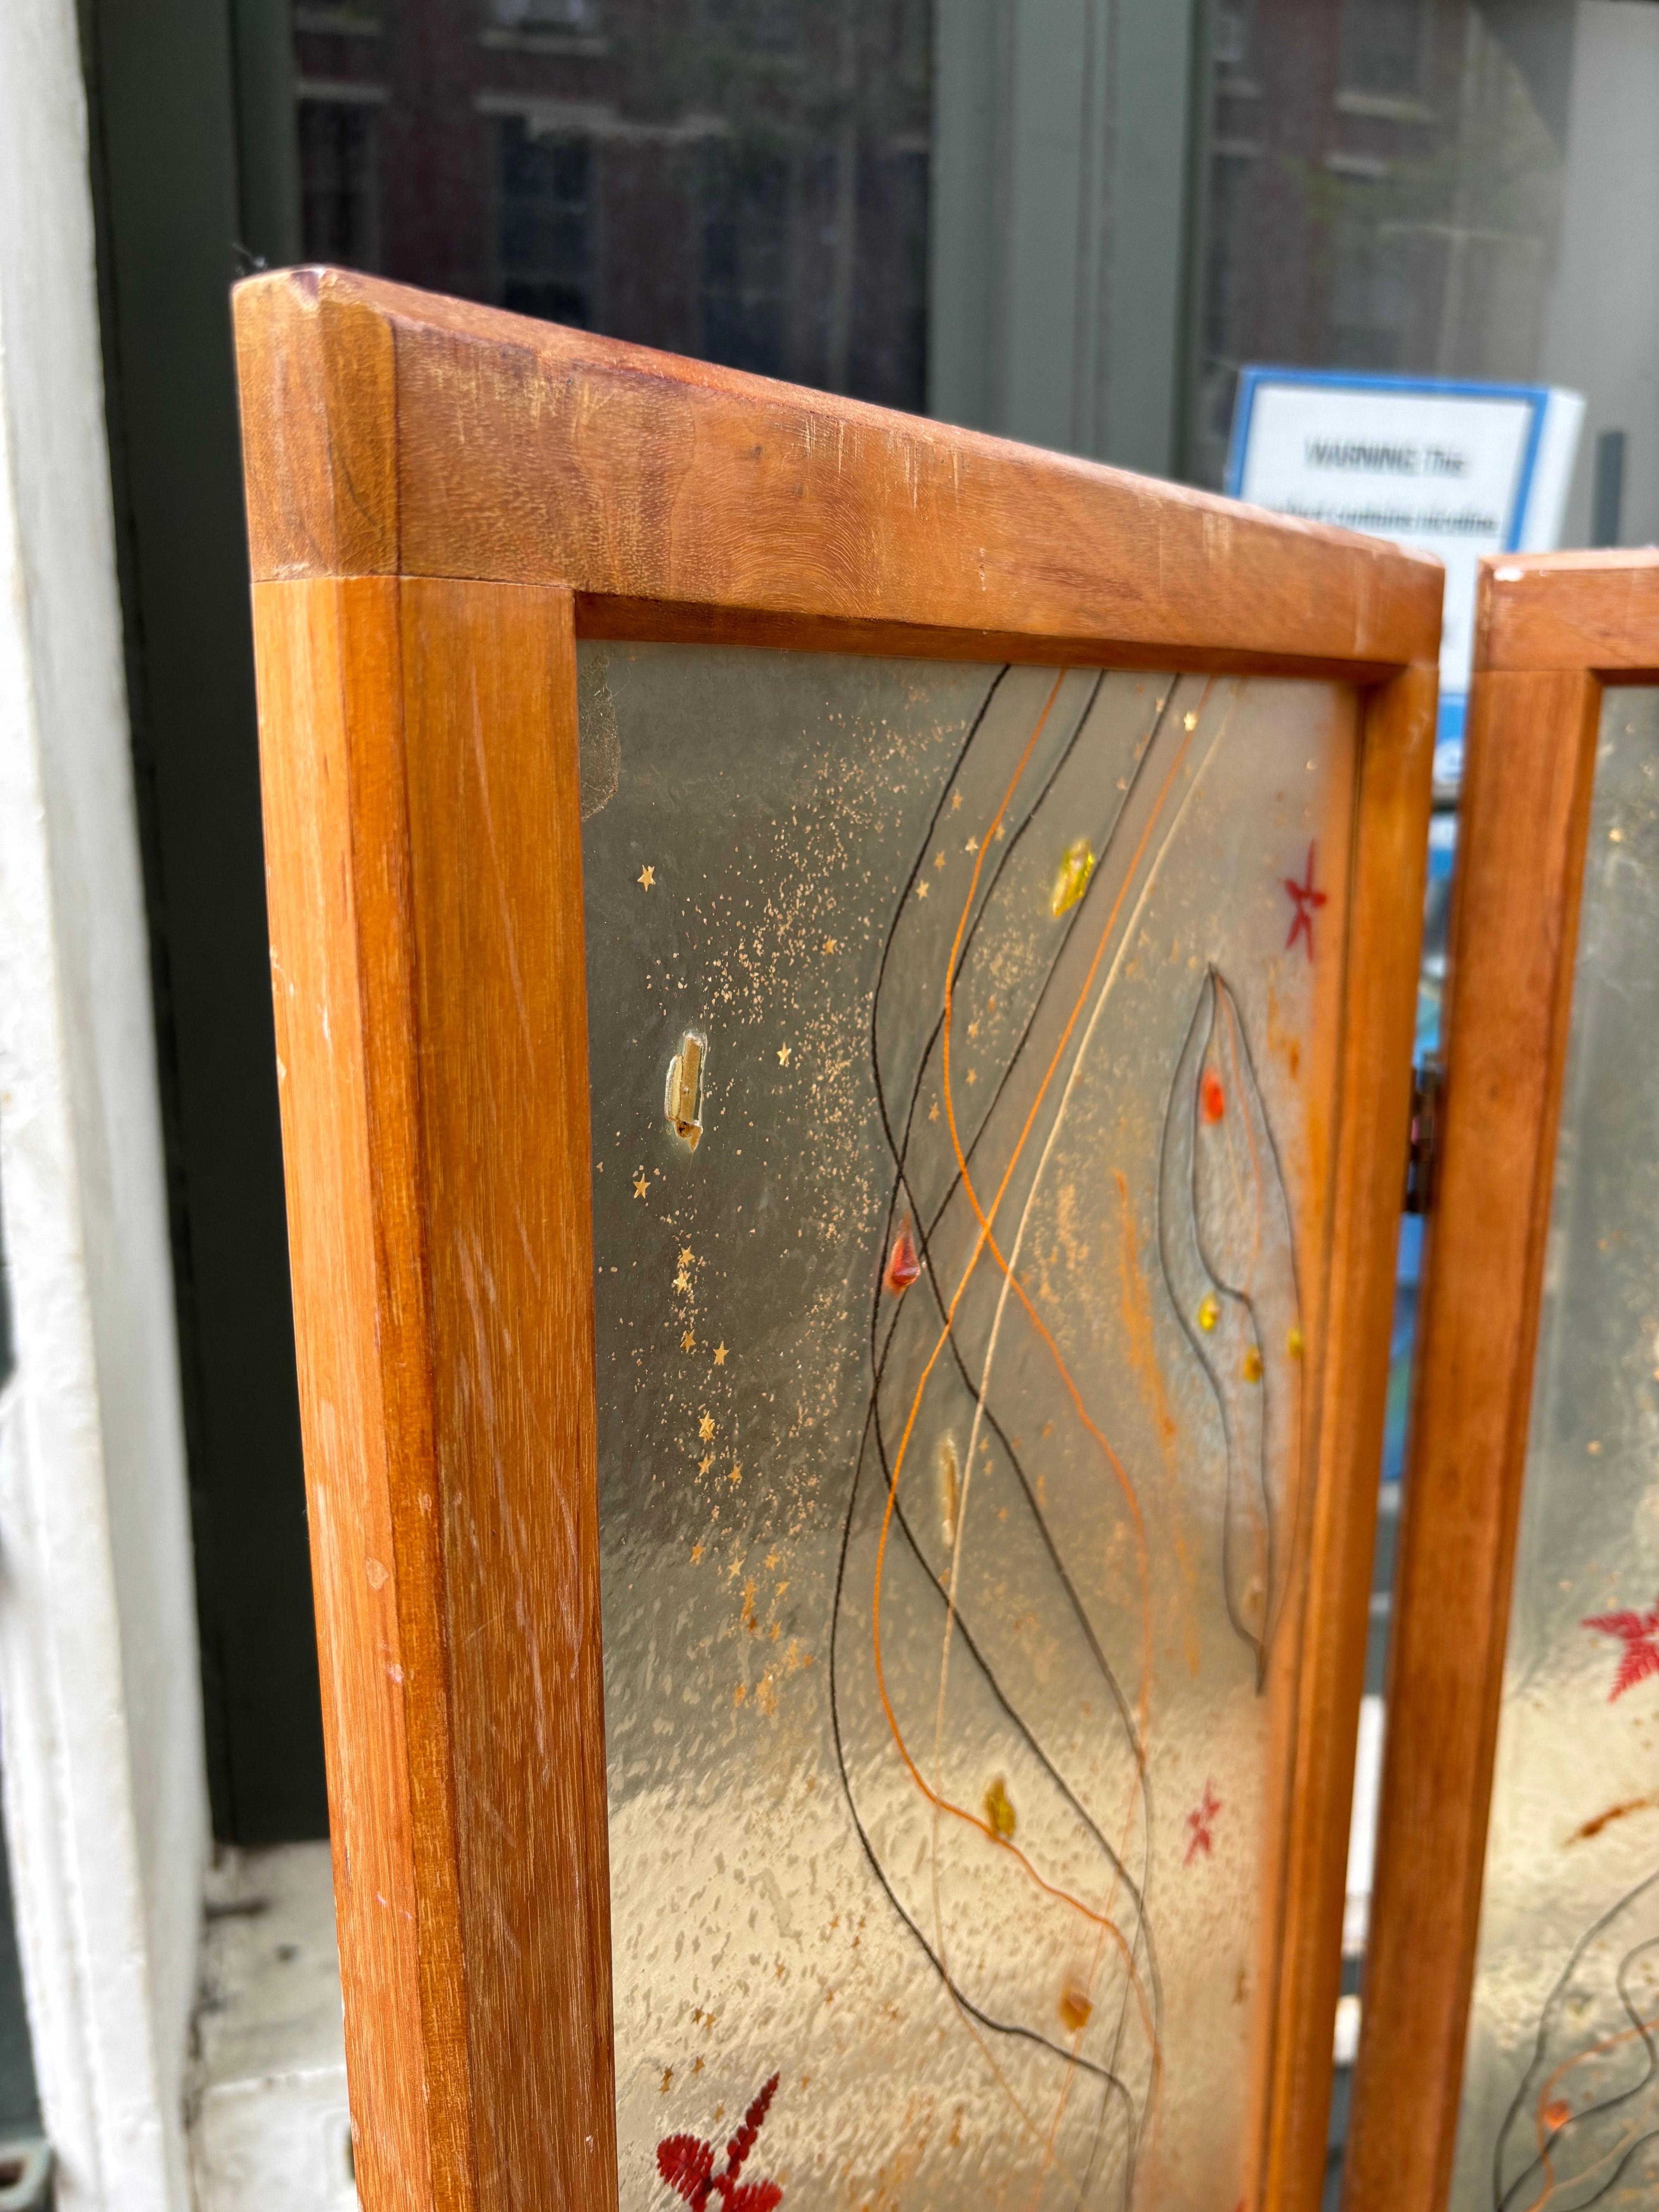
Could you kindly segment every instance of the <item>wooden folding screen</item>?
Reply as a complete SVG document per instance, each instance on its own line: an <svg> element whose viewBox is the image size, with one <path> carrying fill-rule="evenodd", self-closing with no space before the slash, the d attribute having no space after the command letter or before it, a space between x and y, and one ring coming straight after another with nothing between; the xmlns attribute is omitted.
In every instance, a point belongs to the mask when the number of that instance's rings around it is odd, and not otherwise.
<svg viewBox="0 0 1659 2212"><path fill-rule="evenodd" d="M368 2209L637 2204L1090 2203L1315 2204L1322 2174L1350 1796L1407 1109L1441 597L1438 567L1393 549L935 424L325 270L258 278L237 294L283 1120L359 2187Z"/></svg>
<svg viewBox="0 0 1659 2212"><path fill-rule="evenodd" d="M1643 978L1659 968L1648 793L1659 773L1659 554L1618 551L1507 557L1482 568L1450 943L1446 1060L1398 1564L1378 1857L1347 2178L1349 2212L1493 2206L1494 2212L1654 2200L1646 2094L1658 2021L1638 1916L1659 1851L1644 1680L1656 1671L1656 1546L1643 1533L1659 1352L1659 1288L1649 1281L1659 1156L1644 1041L1655 1026Z"/></svg>

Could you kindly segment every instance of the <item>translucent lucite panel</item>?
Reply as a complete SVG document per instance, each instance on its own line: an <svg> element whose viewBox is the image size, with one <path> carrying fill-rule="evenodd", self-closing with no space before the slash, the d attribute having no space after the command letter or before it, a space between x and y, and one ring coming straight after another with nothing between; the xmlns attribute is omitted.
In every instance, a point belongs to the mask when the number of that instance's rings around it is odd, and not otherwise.
<svg viewBox="0 0 1659 2212"><path fill-rule="evenodd" d="M1231 2206L1253 2195L1275 1952L1291 1707L1300 1641L1355 759L1353 696L1325 685L589 643L580 667L595 1200L601 1510L618 2107L625 2208L690 2200L775 2075L740 2172L799 2207Z"/></svg>
<svg viewBox="0 0 1659 2212"><path fill-rule="evenodd" d="M1597 760L1551 1224L1454 2195L1459 2212L1659 2203L1659 692L1608 692Z"/></svg>

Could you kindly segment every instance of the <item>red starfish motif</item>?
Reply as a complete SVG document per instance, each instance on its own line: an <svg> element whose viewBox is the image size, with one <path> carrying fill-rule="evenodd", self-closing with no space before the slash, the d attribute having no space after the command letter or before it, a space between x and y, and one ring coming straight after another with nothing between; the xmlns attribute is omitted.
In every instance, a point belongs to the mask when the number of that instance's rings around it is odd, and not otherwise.
<svg viewBox="0 0 1659 2212"><path fill-rule="evenodd" d="M665 2138L657 2146L657 2164L661 2179L696 2212L703 2212L718 2196L723 2212L774 2212L782 2198L782 2187L772 2179L741 2184L738 2179L760 2131L779 2085L779 2074L774 2073L750 2106L740 2127L726 2145L726 2162L721 2172L714 2172L716 2147L709 2141L683 2133Z"/></svg>
<svg viewBox="0 0 1659 2212"><path fill-rule="evenodd" d="M1659 1606L1644 1614L1626 1611L1585 1619L1581 1624L1583 1627L1620 1638L1624 1646L1613 1686L1609 1693L1609 1703L1647 1678L1659 1673L1659 1645L1653 1640L1659 1632Z"/></svg>
<svg viewBox="0 0 1659 2212"><path fill-rule="evenodd" d="M1313 914L1326 904L1328 894L1314 887L1316 846L1311 841L1308 851L1304 882L1299 883L1292 878L1283 878L1283 887L1292 900L1296 909L1285 945L1286 951L1293 948L1299 936L1305 937L1309 962L1314 959L1315 948Z"/></svg>
<svg viewBox="0 0 1659 2212"><path fill-rule="evenodd" d="M1185 1817L1190 1838L1182 1863L1189 1866L1200 1850L1206 1856L1212 1856L1213 1825L1216 1816L1223 1808L1223 1802L1214 1796L1212 1781L1206 1778L1201 1804Z"/></svg>

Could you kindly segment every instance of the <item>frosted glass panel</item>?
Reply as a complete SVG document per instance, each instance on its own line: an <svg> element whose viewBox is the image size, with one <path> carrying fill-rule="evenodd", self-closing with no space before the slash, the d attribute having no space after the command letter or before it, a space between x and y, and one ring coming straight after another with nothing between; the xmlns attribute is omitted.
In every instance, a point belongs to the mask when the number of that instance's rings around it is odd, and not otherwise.
<svg viewBox="0 0 1659 2212"><path fill-rule="evenodd" d="M1597 761L1562 1116L1454 2196L1460 2210L1654 2205L1659 2192L1659 693L1608 692Z"/></svg>
<svg viewBox="0 0 1659 2212"><path fill-rule="evenodd" d="M596 1222L604 1610L622 2202L911 2207L1232 2205L1254 2192L1272 2000L1292 1698L1301 1636L1355 757L1353 696L1327 686L673 647L585 645L580 672Z"/></svg>

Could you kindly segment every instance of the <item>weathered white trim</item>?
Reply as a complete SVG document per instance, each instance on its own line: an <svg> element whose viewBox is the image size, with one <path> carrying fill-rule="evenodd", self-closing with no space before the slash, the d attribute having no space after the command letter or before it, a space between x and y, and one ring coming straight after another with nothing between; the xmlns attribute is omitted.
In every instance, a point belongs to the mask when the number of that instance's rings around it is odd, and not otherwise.
<svg viewBox="0 0 1659 2212"><path fill-rule="evenodd" d="M60 2212L184 2212L188 2202L180 2110L207 1831L190 1547L144 922L124 690L98 336L85 112L72 0L0 4L0 1175L19 1365L0 1407L0 1729L15 1898L46 2123L58 2154Z"/></svg>

